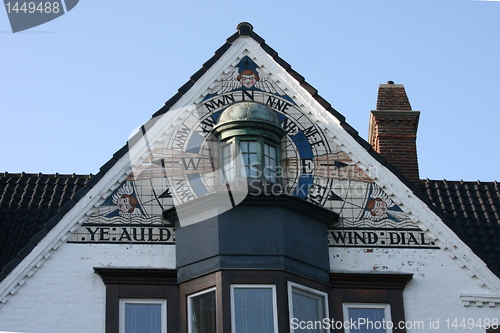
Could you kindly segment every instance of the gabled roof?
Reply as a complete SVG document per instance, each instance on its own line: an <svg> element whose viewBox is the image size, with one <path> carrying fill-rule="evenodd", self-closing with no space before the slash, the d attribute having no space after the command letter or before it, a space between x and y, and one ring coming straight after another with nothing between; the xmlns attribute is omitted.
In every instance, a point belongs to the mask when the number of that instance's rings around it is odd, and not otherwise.
<svg viewBox="0 0 500 333"><path fill-rule="evenodd" d="M448 225L486 264L493 273L500 277L500 185L496 182L473 182L438 180L431 180L427 179L420 182L420 189L430 200L435 207L442 212Z"/></svg>
<svg viewBox="0 0 500 333"><path fill-rule="evenodd" d="M0 175L0 281L20 262L57 223L62 215L70 209L77 198L75 194L85 186L92 175L33 174L19 173L15 174L5 173Z"/></svg>
<svg viewBox="0 0 500 333"><path fill-rule="evenodd" d="M253 30L252 26L248 23L242 23L237 27L238 31L230 37L200 69L178 91L175 95L166 102L164 106L153 115L150 122L142 126L141 130L126 144L114 154L112 158L101 167L99 173L93 176L87 175L18 175L16 180L11 180L11 174L3 174L1 189L7 205L13 204L17 206L17 210L3 206L4 202L2 197L2 214L8 214L0 216L0 242L5 240L9 244L0 246L0 250L4 251L8 246L16 245L12 249L8 248L9 254L0 256L0 281L4 279L35 247L77 202L104 177L111 168L127 154L130 146L139 141L145 132L152 126L158 117L171 109L190 89L226 52L237 39L242 36L250 37L285 71L298 82L303 89L309 93L314 100L337 119L340 127L360 146L379 163L396 176L407 188L411 192L425 203L480 257L484 260L488 260L486 245L482 248L474 247L474 242L456 227L452 219L433 204L434 199L433 190L429 190L423 185L424 193L383 157L373 150L371 145L364 140L327 101L323 99L313 87L285 61L259 36ZM499 263L493 260L487 263L494 274L500 277ZM481 220L481 214L476 213L477 220L469 220L471 228L481 225L477 230L484 229L483 225L474 222ZM51 184L43 191L41 186L35 190L38 180L41 185L44 181ZM493 214L490 209L488 215L499 216L500 211L496 205ZM466 201L466 195L472 195L465 190L459 200ZM54 199L45 206L47 197ZM479 231L470 234L482 236ZM16 235L13 230L22 229ZM47 215L38 213L38 208ZM26 214L26 220L22 219L22 214ZM4 223L11 226L4 229ZM19 203L12 198L18 198Z"/></svg>

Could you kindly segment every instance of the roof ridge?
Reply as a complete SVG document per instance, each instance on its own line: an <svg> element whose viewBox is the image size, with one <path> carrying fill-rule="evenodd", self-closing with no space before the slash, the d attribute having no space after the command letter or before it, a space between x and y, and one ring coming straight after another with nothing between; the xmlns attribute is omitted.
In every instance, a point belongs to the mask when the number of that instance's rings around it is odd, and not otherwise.
<svg viewBox="0 0 500 333"><path fill-rule="evenodd" d="M51 178L49 177L57 178L61 177L68 178L90 178L94 176L92 173L86 174L74 174L76 173L68 174L61 174L57 173L57 172L53 174L49 173L50 174L40 173L27 173L23 172L17 173L12 173L5 171L7 172L1 173L0 172L0 177L40 177L38 178L44 177Z"/></svg>
<svg viewBox="0 0 500 333"><path fill-rule="evenodd" d="M488 184L497 184L497 180L489 181L473 180L469 181L459 180L436 179L432 179L426 178L425 179L421 179L420 181L425 183L432 182L454 183L467 184L475 184L479 185Z"/></svg>

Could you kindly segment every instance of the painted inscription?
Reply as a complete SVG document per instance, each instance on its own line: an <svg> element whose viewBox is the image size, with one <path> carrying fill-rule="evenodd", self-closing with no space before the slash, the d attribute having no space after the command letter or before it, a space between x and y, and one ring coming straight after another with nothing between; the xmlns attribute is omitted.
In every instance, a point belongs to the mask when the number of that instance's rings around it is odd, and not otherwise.
<svg viewBox="0 0 500 333"><path fill-rule="evenodd" d="M343 228L339 229L333 229L328 231L329 241L329 247L336 247L391 247L424 248L438 248L434 242L427 237L425 233L418 229L364 229L356 228L346 229Z"/></svg>
<svg viewBox="0 0 500 333"><path fill-rule="evenodd" d="M101 225L95 224L83 224L69 242L72 243L76 242L83 243L131 243L154 244L175 244L175 232L173 227L169 227L152 225L148 226L139 224L117 225L113 225L105 224Z"/></svg>

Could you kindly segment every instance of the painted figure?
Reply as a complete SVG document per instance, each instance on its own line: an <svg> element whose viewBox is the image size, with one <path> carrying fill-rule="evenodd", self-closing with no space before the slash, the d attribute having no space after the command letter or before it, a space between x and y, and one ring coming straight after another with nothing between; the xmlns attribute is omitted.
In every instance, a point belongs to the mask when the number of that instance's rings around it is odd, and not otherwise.
<svg viewBox="0 0 500 333"><path fill-rule="evenodd" d="M107 215L107 217L110 217L118 215L123 217L127 217L129 218L135 216L141 216L142 213L139 207L139 202L135 195L134 187L132 181L125 181L121 187L111 196L112 203L118 208L113 212Z"/></svg>
<svg viewBox="0 0 500 333"><path fill-rule="evenodd" d="M384 192L377 186L373 183L370 188L364 211L363 218L365 220L369 220L374 222L383 221L389 221L398 223L403 222L409 222L409 218L394 201L390 199L388 195Z"/></svg>
<svg viewBox="0 0 500 333"><path fill-rule="evenodd" d="M382 216L387 213L388 210L387 203L382 200L382 199L377 197L377 198L369 200L367 203L366 208L370 213L373 216Z"/></svg>
<svg viewBox="0 0 500 333"><path fill-rule="evenodd" d="M269 80L267 78L263 78L259 72L259 66L248 56L244 56L238 63L229 77L222 79L222 85L215 93L207 95L204 100L211 98L215 96L231 92L243 90L247 90L260 91L274 94L287 100L295 104L295 102Z"/></svg>
<svg viewBox="0 0 500 333"><path fill-rule="evenodd" d="M258 73L255 71L251 69L246 69L242 71L241 71L237 77L237 79L241 84L244 88L249 89L253 87L260 79Z"/></svg>
<svg viewBox="0 0 500 333"><path fill-rule="evenodd" d="M125 213L132 213L137 205L138 204L138 200L133 196L125 194L124 193L121 197L116 200L116 204L118 207L120 212Z"/></svg>

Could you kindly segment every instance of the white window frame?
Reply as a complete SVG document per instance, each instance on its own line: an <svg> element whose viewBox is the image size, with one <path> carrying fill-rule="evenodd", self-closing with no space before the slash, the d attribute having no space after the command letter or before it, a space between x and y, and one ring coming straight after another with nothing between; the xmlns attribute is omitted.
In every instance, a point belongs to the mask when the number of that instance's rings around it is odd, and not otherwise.
<svg viewBox="0 0 500 333"><path fill-rule="evenodd" d="M328 294L324 292L289 281L287 288L288 289L289 319L291 324L294 317L293 310L293 301L292 292L296 290L300 293L302 290L302 293L309 296L311 294L315 295L323 299L323 312L324 318L319 318L321 321L326 318L328 318ZM291 326L290 329L291 333L296 332ZM322 329L323 332L330 332L326 329ZM301 330L296 330L299 331Z"/></svg>
<svg viewBox="0 0 500 333"><path fill-rule="evenodd" d="M391 321L390 304L386 303L343 303L342 305L343 309L344 321L350 321L348 310L351 308L374 309L384 309L384 319L386 322ZM344 327L345 333L350 333L350 327ZM386 333L392 333L392 329L386 327Z"/></svg>
<svg viewBox="0 0 500 333"><path fill-rule="evenodd" d="M142 304L157 305L161 305L161 333L167 333L167 299L141 299L123 298L119 300L119 333L125 333L125 310L126 304Z"/></svg>
<svg viewBox="0 0 500 333"><path fill-rule="evenodd" d="M205 289L201 291L191 294L187 296L188 314L188 331L189 333L193 333L194 332L193 328L193 324L191 319L192 317L192 298L200 295L206 293L210 292L215 291L216 305L217 307L217 296L216 287L212 287L212 288ZM216 321L217 323L217 319L216 317ZM216 311L217 313L217 308Z"/></svg>
<svg viewBox="0 0 500 333"><path fill-rule="evenodd" d="M234 293L234 289L242 288L249 289L272 289L273 315L273 319L274 333L278 333L278 326L277 309L276 286L271 284L230 284L231 310L231 331L234 332L236 331L235 323L234 318L235 320L235 314Z"/></svg>

